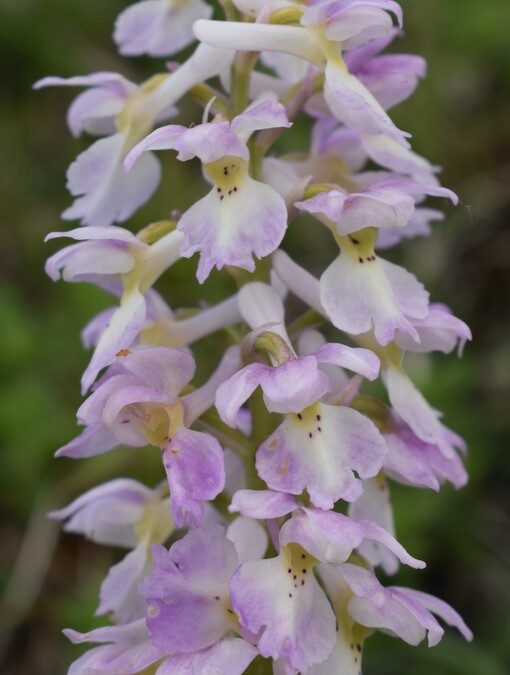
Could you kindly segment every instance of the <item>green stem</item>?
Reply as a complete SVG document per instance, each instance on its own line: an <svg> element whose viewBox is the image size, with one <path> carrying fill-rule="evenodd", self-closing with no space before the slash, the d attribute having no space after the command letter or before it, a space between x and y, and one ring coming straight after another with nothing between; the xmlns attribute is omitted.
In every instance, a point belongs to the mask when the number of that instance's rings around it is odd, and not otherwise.
<svg viewBox="0 0 510 675"><path fill-rule="evenodd" d="M207 431L213 435L223 444L227 446L232 450L245 462L251 460L253 453L251 446L250 440L237 430L230 427L221 420L215 409L211 408L202 415L197 422Z"/></svg>
<svg viewBox="0 0 510 675"><path fill-rule="evenodd" d="M225 15L226 21L240 21L242 18L241 14L230 0L219 0L219 5L223 8Z"/></svg>
<svg viewBox="0 0 510 675"><path fill-rule="evenodd" d="M288 327L288 334L292 337L299 332L307 328L316 327L320 325L325 321L324 317L314 310L308 310L302 315L290 323Z"/></svg>
<svg viewBox="0 0 510 675"><path fill-rule="evenodd" d="M230 266L226 266L226 269L235 281L239 289L246 284L256 281L260 281L264 283L269 283L270 279L270 271L271 267L270 262L270 256L255 261L255 270L251 273L240 268Z"/></svg>
<svg viewBox="0 0 510 675"><path fill-rule="evenodd" d="M238 52L233 62L231 74L231 118L243 112L249 103L249 92L251 73L254 66L259 56L259 52Z"/></svg>

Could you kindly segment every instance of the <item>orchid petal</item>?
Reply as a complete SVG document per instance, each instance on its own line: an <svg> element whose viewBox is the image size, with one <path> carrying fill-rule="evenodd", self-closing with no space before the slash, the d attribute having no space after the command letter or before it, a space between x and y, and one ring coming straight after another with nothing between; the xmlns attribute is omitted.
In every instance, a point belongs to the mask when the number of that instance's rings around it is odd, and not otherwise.
<svg viewBox="0 0 510 675"><path fill-rule="evenodd" d="M195 20L209 18L213 11L211 7L201 0L188 0L184 3L180 3L170 0L144 0L125 9L117 18L115 25L114 40L119 46L119 51L122 55L131 56L146 54L157 57L172 55L194 41L192 26Z"/></svg>
<svg viewBox="0 0 510 675"><path fill-rule="evenodd" d="M225 485L225 473L222 450L217 440L208 434L187 429L182 426L169 441L163 453L163 463L167 474L172 500L172 517L177 526L193 523L197 526L201 524L203 517L203 502L214 499L223 489Z"/></svg>
<svg viewBox="0 0 510 675"><path fill-rule="evenodd" d="M313 505L329 510L339 498L349 501L357 500L362 490L362 483L352 474L355 469L363 479L375 476L380 469L387 451L384 441L371 421L356 411L345 407L331 406L320 403L310 411L304 411L299 415L287 415L283 423L262 445L257 452L256 465L259 475L271 489L292 494L300 494L306 487Z"/></svg>

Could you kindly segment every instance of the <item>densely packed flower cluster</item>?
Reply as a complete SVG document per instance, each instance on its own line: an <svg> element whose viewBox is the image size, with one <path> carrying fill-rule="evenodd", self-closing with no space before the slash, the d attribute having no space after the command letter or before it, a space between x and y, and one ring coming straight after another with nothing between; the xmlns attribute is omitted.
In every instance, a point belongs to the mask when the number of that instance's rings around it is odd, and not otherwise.
<svg viewBox="0 0 510 675"><path fill-rule="evenodd" d="M113 624L82 634L66 629L69 640L97 644L71 665L69 673L238 675L256 663L258 671L278 674L359 675L364 642L377 628L415 646L427 636L432 647L444 634L436 616L471 639L471 633L457 613L443 601L417 590L380 584L377 568L392 576L401 563L419 569L425 566L396 541L388 481L437 490L446 480L459 488L465 483L464 442L444 424L405 372L404 353L461 350L471 331L443 305L430 302L428 292L413 274L379 255L405 238L424 236L442 213L423 205L427 197L457 199L436 177L437 169L411 149L407 134L396 127L386 111L412 94L426 67L418 56L380 53L402 33L402 11L396 0L225 0L225 20L212 20L213 8L200 0L143 0L127 8L117 19L114 36L121 54L168 57L199 39L198 47L182 65L162 65L163 72L138 85L111 71L70 78L46 77L35 85L85 86L69 108L68 125L75 136L83 132L99 137L68 169L68 187L75 200L62 217L82 222L76 229L47 235L75 240L47 260L50 278L96 284L116 297L116 305L95 317L84 330L83 341L94 352L82 379L83 394L90 393L77 412L84 431L56 454L83 460L121 446L160 448L163 481L154 488L121 477L93 488L51 516L97 543L126 548L128 554L110 569L100 589L99 614L108 614ZM169 203L171 216L134 234L120 225L151 197L161 178L157 152L172 150L181 161L199 158L205 194L181 214ZM214 267L233 275L239 287L234 296L180 318L153 286L160 276L181 257L197 259L197 282L205 283ZM328 230L336 256L318 279L279 248L288 227L305 211ZM194 341L230 328L223 357L206 383L195 382ZM278 141L300 116L313 126L308 150L282 155ZM185 95L203 106L203 115L187 126L172 122ZM303 311L289 323L284 315L287 294L299 297ZM363 384L381 377L388 400L363 394ZM350 343L328 342L321 331L330 324L328 334Z"/></svg>

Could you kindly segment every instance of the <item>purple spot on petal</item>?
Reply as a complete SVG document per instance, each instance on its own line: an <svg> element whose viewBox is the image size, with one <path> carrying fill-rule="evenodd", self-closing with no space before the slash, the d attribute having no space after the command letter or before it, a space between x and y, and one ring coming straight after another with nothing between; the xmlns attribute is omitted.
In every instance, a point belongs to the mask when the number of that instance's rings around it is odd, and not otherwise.
<svg viewBox="0 0 510 675"><path fill-rule="evenodd" d="M287 471L289 467L290 463L290 459L286 459L282 464L277 471L278 474L280 475L284 475Z"/></svg>

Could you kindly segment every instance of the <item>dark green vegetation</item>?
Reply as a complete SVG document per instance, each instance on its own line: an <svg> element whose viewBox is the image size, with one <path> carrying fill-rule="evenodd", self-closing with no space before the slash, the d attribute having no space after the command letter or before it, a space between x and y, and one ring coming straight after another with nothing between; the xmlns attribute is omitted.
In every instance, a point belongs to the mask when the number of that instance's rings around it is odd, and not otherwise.
<svg viewBox="0 0 510 675"><path fill-rule="evenodd" d="M427 284L434 300L445 302L472 327L475 339L460 362L454 355L415 359L414 377L432 404L445 412L445 422L468 440L470 485L459 493L447 486L439 495L397 486L393 488L398 537L411 553L428 561L425 573L403 570L395 583L420 587L444 598L458 609L476 634L471 646L451 631L437 649L412 648L382 636L370 640L366 650L365 675L504 675L510 671L510 500L509 496L510 304L510 65L508 0L428 0L421 2L402 0L408 33L397 49L421 54L429 60L429 76L412 99L392 112L400 127L413 132L415 149L444 167L443 182L460 194L462 205L456 209L447 206L446 222L436 225L433 239L411 241L389 255L402 262ZM2 442L0 583L5 590L0 609L0 671L6 675L59 675L80 651L59 634L64 625L83 631L103 621L90 618L96 607L99 584L116 554L72 536L58 537L58 529L43 516L91 486L121 473L154 483L162 479L158 451L117 451L91 461L53 460L53 451L76 434L74 419L80 400L78 381L87 361L78 338L81 327L100 309L109 305L110 299L93 287L53 284L43 273L44 259L65 242L42 244L46 232L71 228L58 215L71 202L64 186L66 166L90 141L72 139L64 125L66 108L75 91L59 89L33 93L30 84L46 74L69 76L96 70L119 70L136 80L152 72L154 60L123 61L116 56L109 30L116 15L126 3L119 0L79 2L64 0L0 0L0 101L2 246L0 303L1 437ZM188 166L165 154L165 180L154 199L130 222L134 230L166 215L168 208L186 209L202 189ZM193 306L201 297L213 302L232 287L228 277L215 272L202 290L192 283L196 261L181 261L167 273L160 284L173 306ZM316 270L323 269L330 257L327 232L318 236L319 225L299 220L292 225L285 244L303 263L320 242ZM185 106L183 112L189 120L195 109Z"/></svg>

